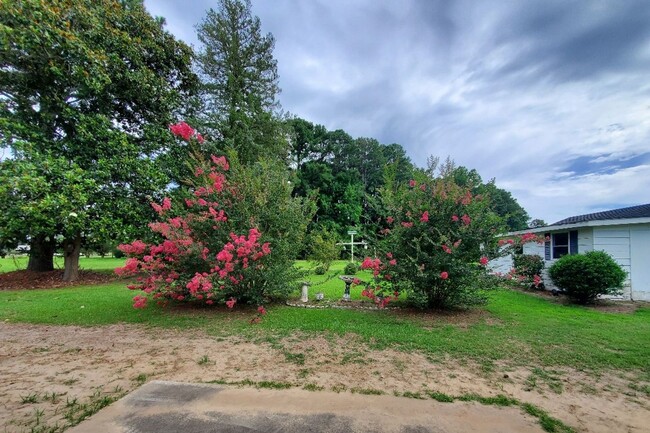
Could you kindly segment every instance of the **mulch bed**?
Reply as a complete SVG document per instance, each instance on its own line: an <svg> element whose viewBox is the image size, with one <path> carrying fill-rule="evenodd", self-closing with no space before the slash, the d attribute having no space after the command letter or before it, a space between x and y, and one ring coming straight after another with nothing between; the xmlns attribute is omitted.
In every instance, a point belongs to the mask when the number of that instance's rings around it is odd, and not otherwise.
<svg viewBox="0 0 650 433"><path fill-rule="evenodd" d="M120 278L111 273L106 273L87 271L79 271L79 280L72 282L62 281L64 270L57 270L45 272L37 272L25 270L4 273L0 273L0 291L13 290L19 290L42 289L61 288L82 285L92 285L106 283Z"/></svg>

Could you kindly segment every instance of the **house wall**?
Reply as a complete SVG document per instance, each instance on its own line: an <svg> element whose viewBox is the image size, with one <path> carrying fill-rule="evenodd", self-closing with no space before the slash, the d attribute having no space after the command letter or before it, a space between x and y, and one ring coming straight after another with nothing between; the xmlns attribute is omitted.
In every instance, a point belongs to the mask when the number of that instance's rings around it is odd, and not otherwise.
<svg viewBox="0 0 650 433"><path fill-rule="evenodd" d="M640 224L630 227L630 262L631 296L633 300L639 300L650 301L650 224Z"/></svg>
<svg viewBox="0 0 650 433"><path fill-rule="evenodd" d="M631 282L630 278L631 272L630 230L630 225L623 225L619 226L594 227L593 232L593 249L597 251L604 251L610 255L623 269L628 275L624 284L622 297L625 299L631 299Z"/></svg>

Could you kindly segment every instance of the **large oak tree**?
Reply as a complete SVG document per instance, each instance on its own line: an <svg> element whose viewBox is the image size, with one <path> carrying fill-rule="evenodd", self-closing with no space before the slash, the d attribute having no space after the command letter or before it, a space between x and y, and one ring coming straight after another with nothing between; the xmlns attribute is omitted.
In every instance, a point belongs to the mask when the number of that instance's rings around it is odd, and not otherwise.
<svg viewBox="0 0 650 433"><path fill-rule="evenodd" d="M54 249L62 247L65 258L65 280L77 278L80 247L88 240L111 239L115 241L131 237L129 231L150 218L141 210L168 182L156 162L170 141L166 129L183 100L195 91L197 80L191 69L192 50L163 29L163 20L152 18L139 1L93 0L0 0L0 146L10 149L9 157L1 162L3 187L0 191L0 246L11 247L20 242L30 242L29 269L37 271L52 270Z"/></svg>

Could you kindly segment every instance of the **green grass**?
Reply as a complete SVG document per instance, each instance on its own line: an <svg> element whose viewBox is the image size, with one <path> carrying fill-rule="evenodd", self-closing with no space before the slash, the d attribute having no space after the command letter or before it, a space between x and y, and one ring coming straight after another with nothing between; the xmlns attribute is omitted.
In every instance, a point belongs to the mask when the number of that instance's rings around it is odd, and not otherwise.
<svg viewBox="0 0 650 433"><path fill-rule="evenodd" d="M277 342L294 334L336 336L353 335L373 348L394 348L407 351L419 351L435 359L446 355L459 360L473 360L483 365L491 365L498 360L513 365L527 365L537 367L534 380L552 386L558 381L550 372L553 367L565 367L594 370L609 368L650 371L650 346L641 342L650 341L650 307L641 307L634 314L607 313L583 307L561 305L545 299L514 291L500 290L492 293L484 314L474 316L461 326L449 323L441 313L431 312L405 315L390 311L363 311L332 309L307 309L276 305L268 306L268 313L258 325L248 323L255 310L239 307L229 312L226 308L180 307L161 308L153 303L144 310L133 310L131 299L136 293L126 289L124 280L104 285L59 289L0 292L0 321L92 326L124 322L171 328L190 329L200 328L213 335L238 334L255 341ZM343 291L344 283L336 278L319 285L312 286L311 293L317 287L339 298ZM302 364L305 354L286 353L287 362ZM333 271L340 271L346 262L336 262ZM325 278L311 275L311 281ZM353 299L361 289L353 290ZM354 358L347 362L362 362ZM555 392L563 391L557 386Z"/></svg>
<svg viewBox="0 0 650 433"><path fill-rule="evenodd" d="M117 267L124 266L125 259L118 259L111 257L102 258L100 257L92 257L88 258L83 256L80 259L80 269L84 270L103 271L112 271ZM28 257L25 255L21 255L17 256L8 256L0 259L0 273L26 269L28 261ZM63 257L55 256L54 259L54 265L55 269L63 269Z"/></svg>

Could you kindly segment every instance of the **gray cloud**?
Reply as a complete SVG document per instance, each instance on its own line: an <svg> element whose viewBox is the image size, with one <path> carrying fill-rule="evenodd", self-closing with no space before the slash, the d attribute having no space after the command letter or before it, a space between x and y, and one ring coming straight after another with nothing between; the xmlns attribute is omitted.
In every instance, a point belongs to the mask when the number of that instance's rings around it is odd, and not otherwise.
<svg viewBox="0 0 650 433"><path fill-rule="evenodd" d="M650 166L646 157L650 135L648 67L650 63L650 5L645 1L558 1L494 2L416 0L397 2L390 0L253 0L253 12L261 18L263 31L274 33L280 80L283 109L331 129L343 129L355 136L374 137L384 143L400 142L417 165L424 165L427 155L451 156L460 164L477 169L484 179L496 178L498 185L510 190L533 217L554 221L572 215L603 209L613 204L630 205L650 202ZM195 43L194 28L213 1L182 3L172 0L145 1L151 12L166 17L170 31L190 43Z"/></svg>

